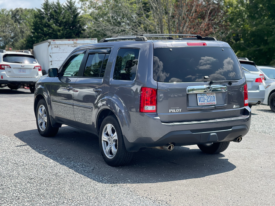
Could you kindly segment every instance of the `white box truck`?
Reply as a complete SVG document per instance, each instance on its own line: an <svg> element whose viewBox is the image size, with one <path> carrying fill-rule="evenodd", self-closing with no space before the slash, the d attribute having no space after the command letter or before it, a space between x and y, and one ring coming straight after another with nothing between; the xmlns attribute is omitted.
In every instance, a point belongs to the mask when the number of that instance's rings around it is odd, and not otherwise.
<svg viewBox="0 0 275 206"><path fill-rule="evenodd" d="M38 61L42 68L43 73L46 72L48 73L48 69L53 68L59 68L64 61L73 50L77 47L84 45L92 44L97 43L97 39L95 38L89 38L85 39L52 39L41 42L34 45L33 52L35 57Z"/></svg>

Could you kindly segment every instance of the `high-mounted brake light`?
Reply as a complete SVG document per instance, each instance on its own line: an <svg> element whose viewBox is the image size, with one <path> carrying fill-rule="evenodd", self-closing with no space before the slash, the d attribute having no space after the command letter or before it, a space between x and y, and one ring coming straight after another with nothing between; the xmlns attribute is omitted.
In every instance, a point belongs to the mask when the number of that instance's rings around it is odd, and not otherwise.
<svg viewBox="0 0 275 206"><path fill-rule="evenodd" d="M248 102L249 104L248 99L248 91L247 84L245 84L244 87L244 106L248 106L249 105Z"/></svg>
<svg viewBox="0 0 275 206"><path fill-rule="evenodd" d="M141 88L140 101L140 112L145 113L156 113L157 105L157 90L155 89L144 87Z"/></svg>
<svg viewBox="0 0 275 206"><path fill-rule="evenodd" d="M8 65L4 64L0 64L0 70L4 70L8 68L12 68Z"/></svg>
<svg viewBox="0 0 275 206"><path fill-rule="evenodd" d="M263 83L263 82L262 78L256 78L255 81L257 83Z"/></svg>
<svg viewBox="0 0 275 206"><path fill-rule="evenodd" d="M36 66L32 69L38 69L38 71L42 71L42 67L40 66Z"/></svg>
<svg viewBox="0 0 275 206"><path fill-rule="evenodd" d="M188 42L187 45L190 46L206 46L208 45L204 42L196 42L198 43L194 42Z"/></svg>

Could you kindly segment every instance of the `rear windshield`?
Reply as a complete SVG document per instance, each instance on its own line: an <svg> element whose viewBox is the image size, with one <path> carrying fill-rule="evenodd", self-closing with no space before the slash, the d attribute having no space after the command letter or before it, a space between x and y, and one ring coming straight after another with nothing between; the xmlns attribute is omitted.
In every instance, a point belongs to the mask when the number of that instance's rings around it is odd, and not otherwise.
<svg viewBox="0 0 275 206"><path fill-rule="evenodd" d="M256 67L255 65L241 63L241 66L250 71L255 72L259 72L259 71Z"/></svg>
<svg viewBox="0 0 275 206"><path fill-rule="evenodd" d="M182 48L160 48L154 49L154 58L153 63L154 79L159 82L199 82L204 81L204 77L207 76L212 80L238 80L242 78L239 63L234 53L231 48L205 47L186 47Z"/></svg>
<svg viewBox="0 0 275 206"><path fill-rule="evenodd" d="M275 79L275 69L261 69L262 73L263 71L265 75L269 77L267 78L274 79Z"/></svg>
<svg viewBox="0 0 275 206"><path fill-rule="evenodd" d="M12 63L29 64L36 64L37 62L35 58L33 56L25 55L8 54L3 57L3 61L5 62Z"/></svg>

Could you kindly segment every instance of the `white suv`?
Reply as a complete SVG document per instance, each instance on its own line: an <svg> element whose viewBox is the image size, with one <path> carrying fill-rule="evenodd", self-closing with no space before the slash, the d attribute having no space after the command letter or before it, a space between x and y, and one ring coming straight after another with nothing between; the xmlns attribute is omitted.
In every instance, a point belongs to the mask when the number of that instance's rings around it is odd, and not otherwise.
<svg viewBox="0 0 275 206"><path fill-rule="evenodd" d="M19 52L0 50L0 86L6 85L11 89L17 89L21 86L27 86L29 87L31 92L34 93L35 88L35 84L39 79L42 75L42 69L38 62L35 58L30 52L26 51L22 52Z"/></svg>

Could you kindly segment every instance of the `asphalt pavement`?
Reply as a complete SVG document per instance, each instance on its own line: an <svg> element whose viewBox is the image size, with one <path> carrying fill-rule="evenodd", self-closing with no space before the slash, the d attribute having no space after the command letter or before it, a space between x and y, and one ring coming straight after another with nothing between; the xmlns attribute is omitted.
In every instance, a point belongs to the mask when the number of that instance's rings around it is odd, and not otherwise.
<svg viewBox="0 0 275 206"><path fill-rule="evenodd" d="M250 133L243 138L242 143L231 143L229 147L224 153L216 155L208 155L201 153L197 146L177 147L171 152L152 149L147 149L136 153L132 163L127 166L115 168L106 165L100 154L97 137L86 132L66 126L62 127L55 138L44 138L39 135L36 128L33 106L33 95L27 89L20 89L16 91L12 91L6 88L0 88L0 205L274 205L275 199L275 129L274 125L275 113L271 112L268 106L256 106L252 108L252 123Z"/></svg>

